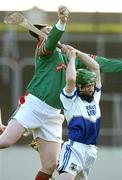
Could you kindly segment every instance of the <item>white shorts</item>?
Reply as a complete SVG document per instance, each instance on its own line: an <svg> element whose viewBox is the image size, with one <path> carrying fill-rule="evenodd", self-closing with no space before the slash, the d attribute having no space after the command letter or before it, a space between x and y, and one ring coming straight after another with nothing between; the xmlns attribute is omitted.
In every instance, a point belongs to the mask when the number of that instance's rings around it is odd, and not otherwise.
<svg viewBox="0 0 122 180"><path fill-rule="evenodd" d="M61 113L60 115L60 110L54 108L48 105L36 97L31 94L27 94L27 95L21 97L21 103L20 101L17 109L13 115L12 114L11 119L16 119L23 127L32 131L34 138L40 137L41 138L48 141L52 141L62 143L62 124L64 120L64 117Z"/></svg>
<svg viewBox="0 0 122 180"><path fill-rule="evenodd" d="M63 144L60 156L59 163L57 170L58 170L60 174L60 172L67 172L72 175L78 180L87 180L89 172L93 165L97 157L97 150L96 146L92 145L87 145L77 142L76 142L69 140Z"/></svg>

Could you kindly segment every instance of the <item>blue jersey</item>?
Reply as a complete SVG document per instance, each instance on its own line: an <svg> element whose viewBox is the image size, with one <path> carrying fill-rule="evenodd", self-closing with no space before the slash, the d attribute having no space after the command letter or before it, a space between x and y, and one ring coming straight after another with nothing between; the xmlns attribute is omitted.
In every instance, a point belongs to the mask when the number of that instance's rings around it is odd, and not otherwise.
<svg viewBox="0 0 122 180"><path fill-rule="evenodd" d="M68 138L74 141L79 142L86 144L96 144L97 138L99 133L100 125L101 114L100 111L99 104L101 93L101 85L97 85L95 89L94 97L92 101L91 102L87 102L87 101L79 97L76 89L71 93L70 94L66 93L65 88L63 89L61 94L60 96L64 109L64 114L66 119L68 123Z"/></svg>

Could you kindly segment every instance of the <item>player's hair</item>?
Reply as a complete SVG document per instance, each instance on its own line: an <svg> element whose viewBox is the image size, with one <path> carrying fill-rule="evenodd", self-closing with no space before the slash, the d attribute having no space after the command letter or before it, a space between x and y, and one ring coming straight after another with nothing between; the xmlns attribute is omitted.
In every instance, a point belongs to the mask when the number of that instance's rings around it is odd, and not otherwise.
<svg viewBox="0 0 122 180"><path fill-rule="evenodd" d="M88 70L86 69L78 69L77 72L76 80L76 84L81 84L81 88L82 88L86 85L90 84L94 82L96 82L96 73Z"/></svg>

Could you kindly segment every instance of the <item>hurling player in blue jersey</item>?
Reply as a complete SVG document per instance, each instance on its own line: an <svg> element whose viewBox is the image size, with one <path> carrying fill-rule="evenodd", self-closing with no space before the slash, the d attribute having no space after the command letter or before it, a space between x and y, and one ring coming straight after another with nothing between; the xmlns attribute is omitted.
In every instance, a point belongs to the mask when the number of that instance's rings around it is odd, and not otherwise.
<svg viewBox="0 0 122 180"><path fill-rule="evenodd" d="M60 175L60 180L72 180L76 179L83 180L87 180L89 172L92 167L95 160L97 156L97 149L96 144L99 132L101 115L100 111L99 104L101 93L101 80L100 75L99 64L86 54L75 49L70 46L64 46L62 49L66 54L69 60L69 62L66 71L66 85L62 91L60 97L63 105L65 118L66 118L68 126L68 141L63 144L59 160L58 171ZM76 72L75 65L75 61L77 55L83 63L84 62L88 69L78 69Z"/></svg>

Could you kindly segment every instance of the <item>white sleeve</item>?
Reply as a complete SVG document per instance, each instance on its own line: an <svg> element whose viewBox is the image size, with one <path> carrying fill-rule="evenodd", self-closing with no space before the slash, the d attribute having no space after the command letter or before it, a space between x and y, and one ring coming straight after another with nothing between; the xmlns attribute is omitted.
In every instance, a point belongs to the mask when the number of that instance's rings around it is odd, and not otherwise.
<svg viewBox="0 0 122 180"><path fill-rule="evenodd" d="M99 84L96 84L94 96L94 99L97 104L99 104L101 96L101 90L102 86L100 82Z"/></svg>
<svg viewBox="0 0 122 180"><path fill-rule="evenodd" d="M61 93L60 96L61 101L64 109L67 110L68 110L72 107L72 103L73 104L75 100L77 95L77 92L76 87L70 94L65 91L65 88L64 88Z"/></svg>
<svg viewBox="0 0 122 180"><path fill-rule="evenodd" d="M60 22L59 20L56 24L56 28L60 30L60 31L64 31L65 29L66 24L64 24L64 25L60 23Z"/></svg>

